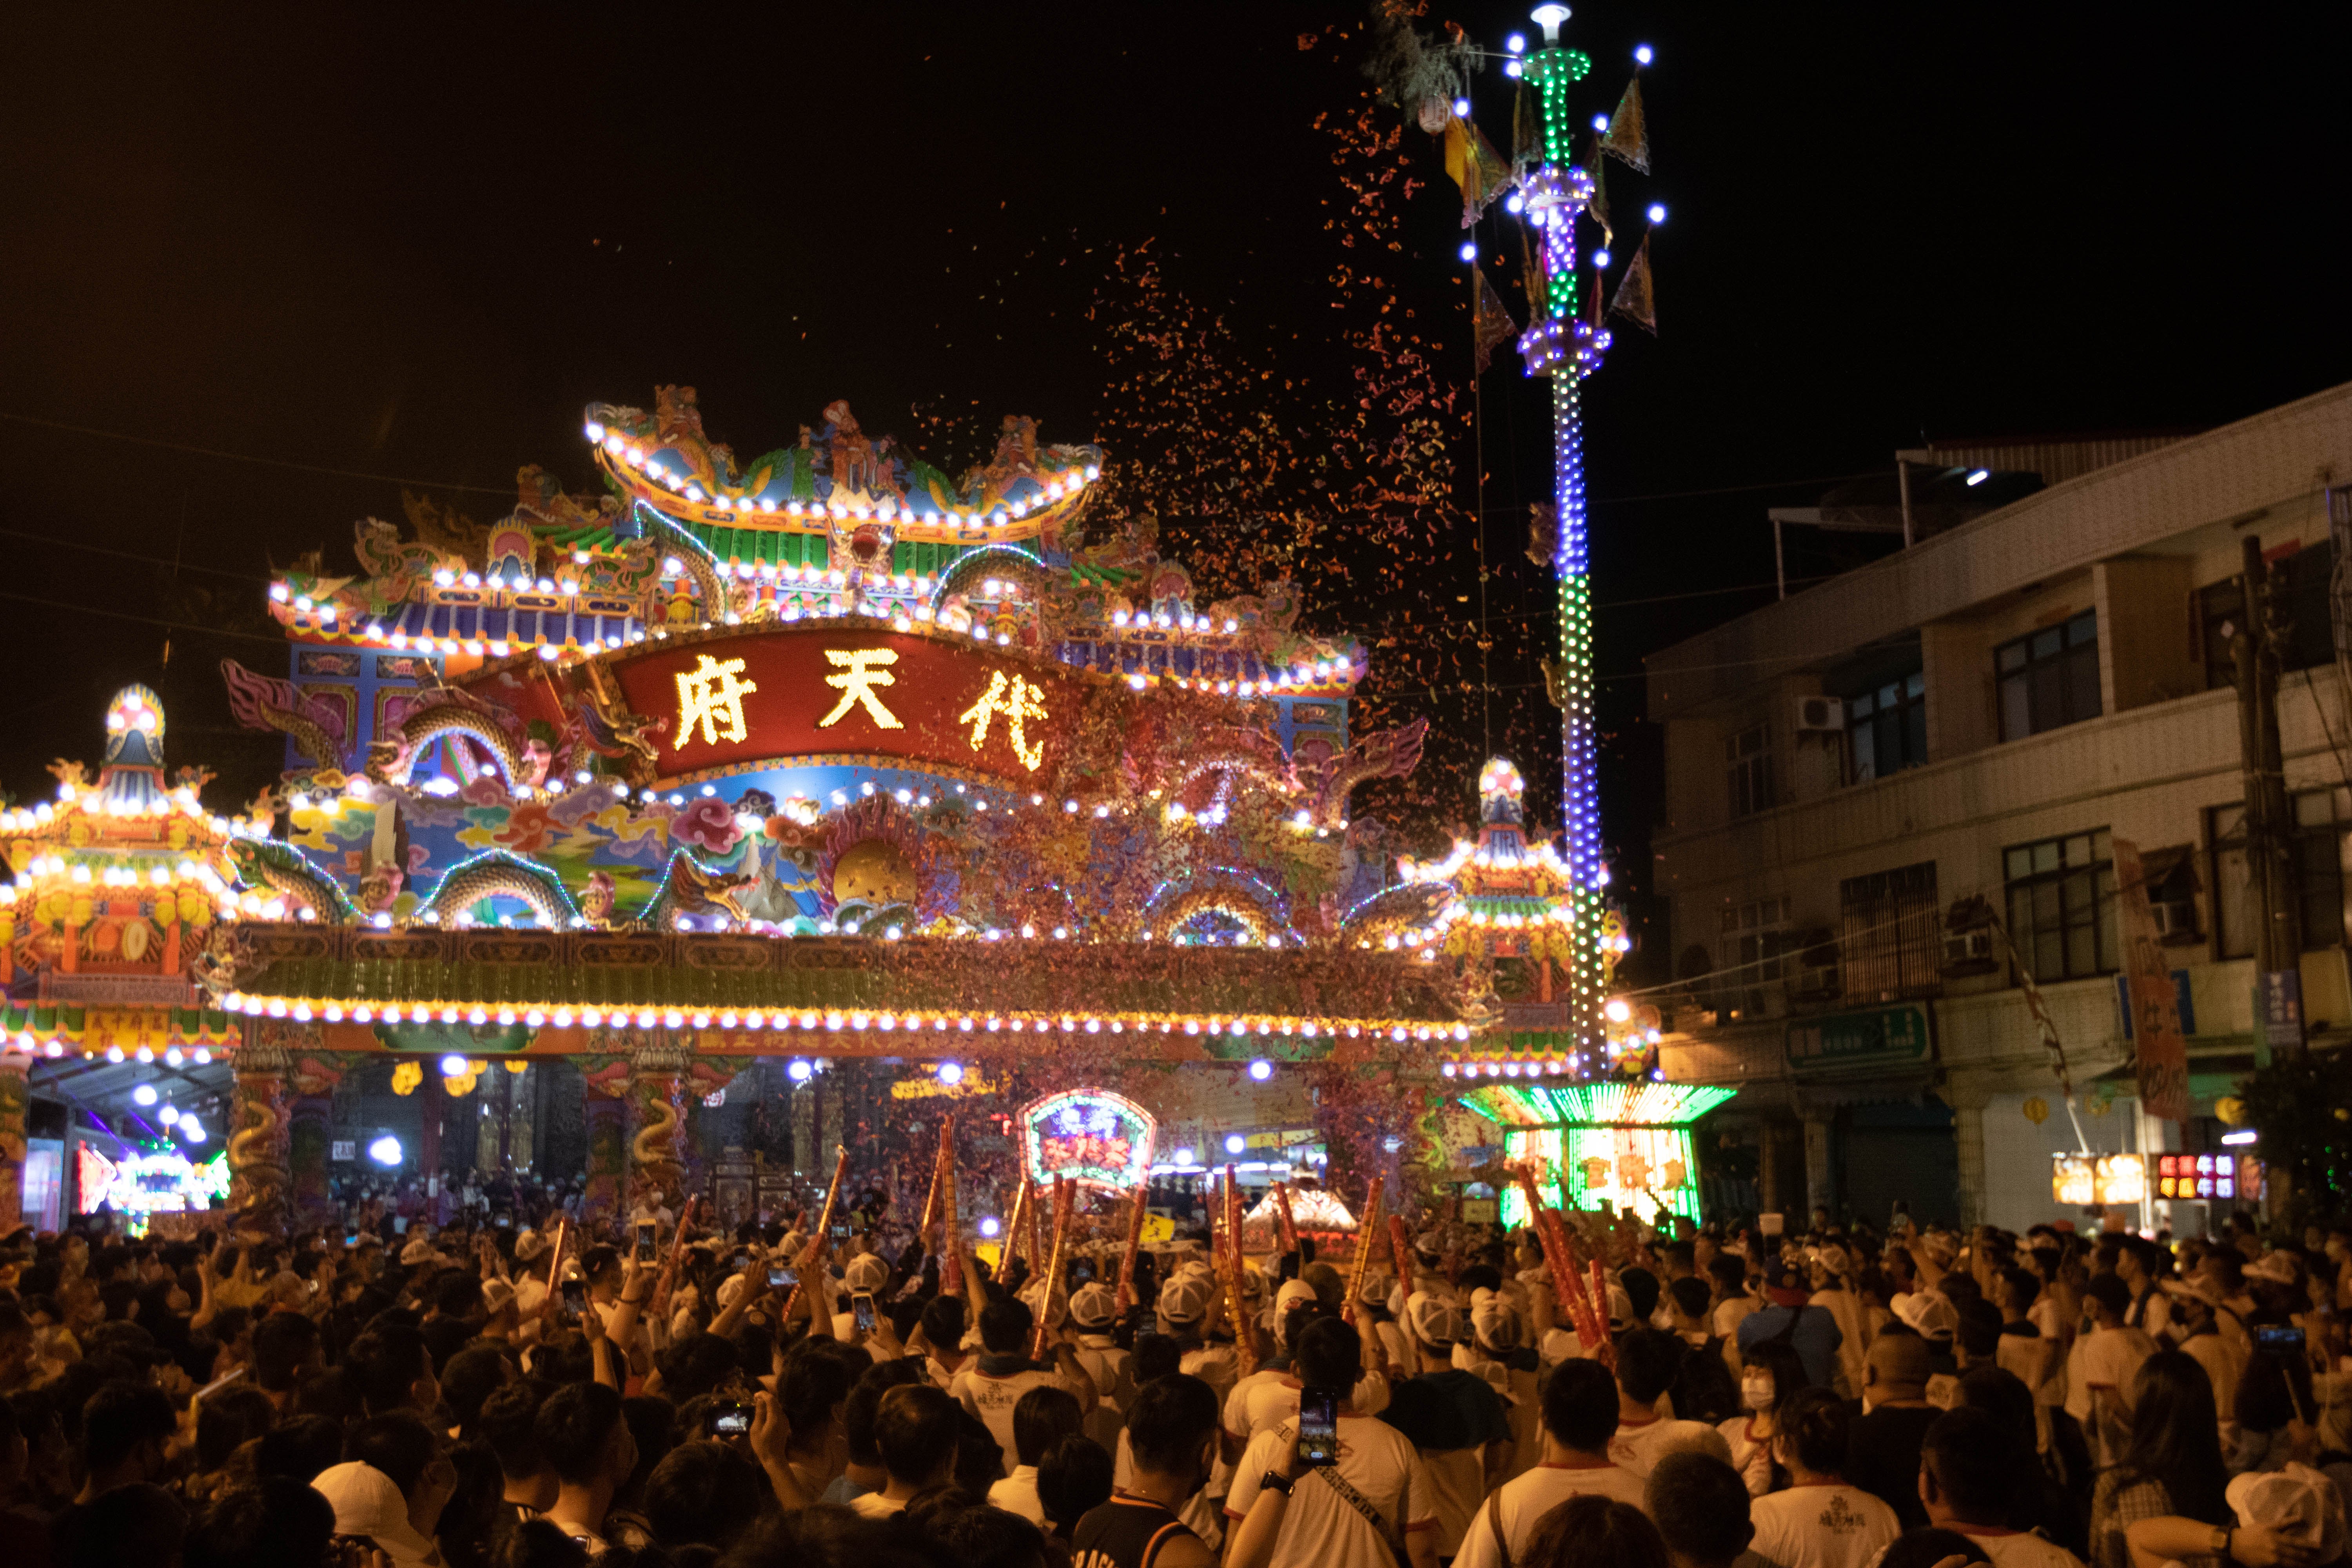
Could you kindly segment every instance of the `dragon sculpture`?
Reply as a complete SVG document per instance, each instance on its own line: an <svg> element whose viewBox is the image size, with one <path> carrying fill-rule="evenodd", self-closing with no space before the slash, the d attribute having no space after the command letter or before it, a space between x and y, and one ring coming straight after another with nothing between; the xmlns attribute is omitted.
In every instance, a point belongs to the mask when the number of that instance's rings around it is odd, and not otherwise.
<svg viewBox="0 0 2352 1568"><path fill-rule="evenodd" d="M341 770L344 758L344 725L341 717L330 707L298 691L290 681L263 676L225 658L220 667L228 689L233 715L245 729L281 731L320 770Z"/></svg>
<svg viewBox="0 0 2352 1568"><path fill-rule="evenodd" d="M238 837L227 845L228 854L241 879L249 886L267 887L310 910L314 918L325 922L352 923L359 919L359 910L333 879L317 868L299 849L276 842Z"/></svg>
<svg viewBox="0 0 2352 1568"><path fill-rule="evenodd" d="M682 847L672 854L660 892L636 918L633 924L658 931L667 929L678 914L724 913L739 922L747 919L739 893L755 881L755 873L722 874L706 868Z"/></svg>
<svg viewBox="0 0 2352 1568"><path fill-rule="evenodd" d="M230 1205L234 1215L232 1228L240 1233L278 1234L287 1217L290 1174L287 1166L286 1138L289 1116L281 1074L239 1071L233 1094L236 1128L227 1141L226 1152L233 1178Z"/></svg>
<svg viewBox="0 0 2352 1568"><path fill-rule="evenodd" d="M574 714L588 748L600 756L623 760L624 770L633 784L649 780L658 761L658 747L646 736L652 723L631 713L613 685L609 671L598 661L583 661L573 689L579 697Z"/></svg>
<svg viewBox="0 0 2352 1568"><path fill-rule="evenodd" d="M634 1082L644 1123L631 1143L635 1183L647 1194L656 1190L667 1198L678 1193L687 1173L678 1154L682 1121L677 1098L677 1079L662 1074L640 1074Z"/></svg>
<svg viewBox="0 0 2352 1568"><path fill-rule="evenodd" d="M419 913L435 918L443 929L454 928L467 910L484 899L500 896L518 900L530 907L542 927L561 930L573 925L581 916L560 879L541 867L504 851L490 851L448 871Z"/></svg>
<svg viewBox="0 0 2352 1568"><path fill-rule="evenodd" d="M436 740L461 735L477 742L490 752L500 773L511 790L536 788L544 779L548 765L546 756L534 756L508 734L489 708L477 700L445 687L409 710L390 737L372 743L366 767L367 776L379 784L405 785L416 758Z"/></svg>
<svg viewBox="0 0 2352 1568"><path fill-rule="evenodd" d="M1337 829L1344 825L1349 795L1357 784L1371 779L1405 776L1419 763L1428 723L1425 716L1402 727L1368 735L1300 781L1311 795L1307 807L1316 826Z"/></svg>

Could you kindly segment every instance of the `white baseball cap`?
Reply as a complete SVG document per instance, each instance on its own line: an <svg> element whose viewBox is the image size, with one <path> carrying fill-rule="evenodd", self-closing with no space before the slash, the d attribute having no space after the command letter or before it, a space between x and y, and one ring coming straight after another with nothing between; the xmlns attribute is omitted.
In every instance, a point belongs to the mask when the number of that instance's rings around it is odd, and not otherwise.
<svg viewBox="0 0 2352 1568"><path fill-rule="evenodd" d="M1451 1298L1427 1291L1414 1291L1406 1300L1404 1316L1416 1337L1428 1345L1449 1347L1463 1337L1464 1319L1460 1305Z"/></svg>
<svg viewBox="0 0 2352 1568"><path fill-rule="evenodd" d="M1110 1289L1099 1282L1090 1282L1083 1287L1069 1299L1068 1314L1074 1323L1089 1326L1109 1322L1115 1315L1116 1297Z"/></svg>

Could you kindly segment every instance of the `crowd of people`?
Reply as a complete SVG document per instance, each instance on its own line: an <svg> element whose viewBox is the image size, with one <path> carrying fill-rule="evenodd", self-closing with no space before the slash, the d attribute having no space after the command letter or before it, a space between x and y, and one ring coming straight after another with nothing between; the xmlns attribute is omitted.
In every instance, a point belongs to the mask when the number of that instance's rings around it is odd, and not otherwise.
<svg viewBox="0 0 2352 1568"><path fill-rule="evenodd" d="M678 1228L409 1225L404 1234L150 1241L17 1234L0 1256L0 1561L30 1568L2322 1568L2344 1557L2352 1426L2342 1312L2352 1308L2352 1232L2263 1239L2251 1221L2177 1247L2127 1234L1815 1228L1801 1236L1597 1226L1584 1239L1605 1266L1600 1301L1561 1300L1533 1232L1442 1224L1359 1270L1301 1248L1225 1275L1205 1248L1124 1258L1109 1241L1071 1247L1051 1282L1015 1258L1001 1272L934 1234L892 1258L833 1227L811 1237L784 1224L702 1235L690 1214Z"/></svg>

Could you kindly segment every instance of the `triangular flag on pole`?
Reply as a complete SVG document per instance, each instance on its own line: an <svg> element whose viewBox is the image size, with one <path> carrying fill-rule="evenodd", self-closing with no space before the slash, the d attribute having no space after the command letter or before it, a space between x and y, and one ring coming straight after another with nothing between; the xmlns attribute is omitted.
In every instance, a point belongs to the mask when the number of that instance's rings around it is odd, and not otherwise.
<svg viewBox="0 0 2352 1568"><path fill-rule="evenodd" d="M1649 151L1644 116L1639 89L1639 80L1638 77L1629 83L1601 143L1601 150L1619 158L1645 174L1650 172Z"/></svg>
<svg viewBox="0 0 2352 1568"><path fill-rule="evenodd" d="M1624 316L1655 336L1657 330L1649 255L1649 237L1646 232L1610 305L1610 313Z"/></svg>
<svg viewBox="0 0 2352 1568"><path fill-rule="evenodd" d="M1601 226L1604 236L1603 245L1613 244L1613 226L1610 219L1604 177L1605 161L1595 153L1590 171L1592 182L1592 193L1586 205L1587 213Z"/></svg>
<svg viewBox="0 0 2352 1568"><path fill-rule="evenodd" d="M1514 179L1512 169L1475 126L1457 118L1450 123L1444 134L1444 164L1446 173L1461 189L1464 202L1463 228L1471 227Z"/></svg>
<svg viewBox="0 0 2352 1568"><path fill-rule="evenodd" d="M1543 266L1541 247L1532 244L1528 226L1523 218L1517 225L1523 256L1522 291L1532 321L1545 318L1549 310L1549 282Z"/></svg>
<svg viewBox="0 0 2352 1568"><path fill-rule="evenodd" d="M1539 164L1542 161L1541 127L1541 111L1529 85L1522 79L1515 99L1513 122L1513 163L1522 168Z"/></svg>
<svg viewBox="0 0 2352 1568"><path fill-rule="evenodd" d="M1475 310L1474 328L1475 369L1481 375L1488 369L1495 348L1516 339L1520 330L1498 293L1493 289L1482 268L1474 266Z"/></svg>

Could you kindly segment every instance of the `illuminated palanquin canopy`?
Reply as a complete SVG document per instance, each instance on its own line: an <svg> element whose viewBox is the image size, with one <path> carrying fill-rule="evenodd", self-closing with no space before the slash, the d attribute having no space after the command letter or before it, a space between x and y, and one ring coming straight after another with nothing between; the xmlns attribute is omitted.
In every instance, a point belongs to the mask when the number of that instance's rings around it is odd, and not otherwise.
<svg viewBox="0 0 2352 1568"><path fill-rule="evenodd" d="M1202 605L1148 516L1087 519L1104 459L1094 447L1041 445L1029 420L1007 418L992 458L955 480L832 405L796 442L746 463L705 436L691 388L660 388L654 411L595 405L583 424L606 493L578 498L529 467L510 512L487 526L412 501L408 527L359 524L360 578L289 573L269 591L292 653L283 677L223 664L236 717L287 737L285 779L234 821L205 812L198 774L163 784L162 710L142 688L118 697L100 781L65 772L58 802L0 820L16 886L0 900L9 1049L21 1054L238 1050L231 1161L248 1222L284 1217L288 1086L310 1095L362 1054L454 1052L468 1088L489 1057L562 1053L624 1063L613 1089L637 1098L636 1177L674 1193L686 1102L735 1069L697 1065L766 1054L1050 1057L1081 1043L1147 1063L1287 1059L1435 1068L1499 1021L1486 954L1559 962L1568 917L1556 857L1518 832L1517 778L1489 774L1486 847L1426 866L1391 863L1349 811L1356 785L1414 767L1425 722L1352 736L1362 645L1303 630L1295 585ZM1053 1150L1107 1183L1149 1157L1105 1100L1055 1122Z"/></svg>

